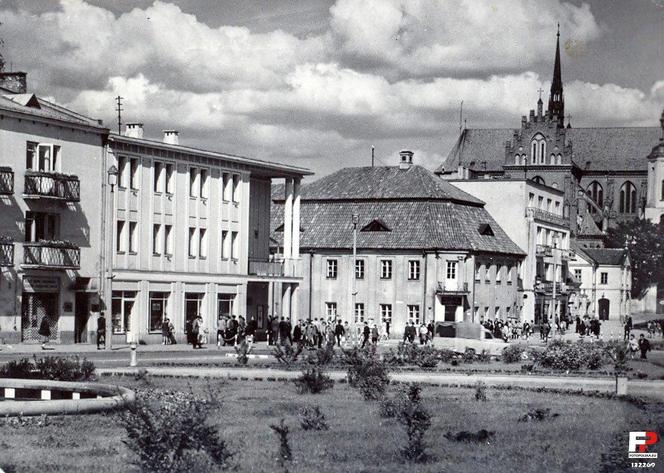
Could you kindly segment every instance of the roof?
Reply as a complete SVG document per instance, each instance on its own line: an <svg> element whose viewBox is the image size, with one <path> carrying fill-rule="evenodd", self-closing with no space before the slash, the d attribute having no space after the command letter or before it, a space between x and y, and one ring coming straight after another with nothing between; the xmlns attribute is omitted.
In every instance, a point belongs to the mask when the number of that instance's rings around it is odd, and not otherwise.
<svg viewBox="0 0 664 473"><path fill-rule="evenodd" d="M25 114L35 117L54 120L74 125L97 129L100 133L107 133L108 129L103 126L98 120L85 116L62 106L31 94L10 94L6 95L0 95L0 110Z"/></svg>
<svg viewBox="0 0 664 473"><path fill-rule="evenodd" d="M600 128L566 128L566 140L572 142L573 159L577 166L587 171L635 170L647 171L646 158L659 140L661 132L660 127L602 127ZM495 129L465 129L443 163L436 169L435 173L456 172L460 162L466 167L480 171L495 172L502 172L505 159L505 143L512 140L515 130L511 128L499 128Z"/></svg>
<svg viewBox="0 0 664 473"><path fill-rule="evenodd" d="M412 165L407 169L402 169L397 166L361 167L352 167L344 168L334 173L302 187L301 194L301 201L312 200L331 201L340 200L415 199L438 200L461 202L471 205L483 206L484 202L448 183L421 166ZM280 191L280 201L284 198L283 191Z"/></svg>
<svg viewBox="0 0 664 473"><path fill-rule="evenodd" d="M584 213L577 232L578 235L587 237L592 236L604 236L604 233L600 229L597 224L592 217L589 212L584 212Z"/></svg>
<svg viewBox="0 0 664 473"><path fill-rule="evenodd" d="M587 255L594 262L599 265L621 266L628 255L628 251L623 248L582 248L581 251Z"/></svg>

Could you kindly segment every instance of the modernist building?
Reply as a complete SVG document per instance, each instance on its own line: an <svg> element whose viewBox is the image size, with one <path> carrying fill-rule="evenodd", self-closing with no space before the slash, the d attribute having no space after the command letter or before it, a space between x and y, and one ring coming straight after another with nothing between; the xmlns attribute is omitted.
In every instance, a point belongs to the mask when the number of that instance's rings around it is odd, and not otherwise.
<svg viewBox="0 0 664 473"><path fill-rule="evenodd" d="M141 123L128 124L125 135L110 134L108 141L108 166L115 165L120 173L113 194L109 233L112 237L109 272L112 277L111 291L113 332L115 341L133 340L160 341L162 321L168 317L175 327L177 337L183 339L190 323L199 313L213 333L218 315L236 315L255 320L262 331L274 307L281 305L288 314L297 312L297 289L301 280L297 271L299 234L299 191L301 178L310 173L304 169L221 153L196 149L180 145L177 131L164 131L163 142L144 138ZM286 226L289 234L284 259L269 259L270 203L272 179L285 179L289 193Z"/></svg>
<svg viewBox="0 0 664 473"><path fill-rule="evenodd" d="M345 168L301 188L301 242L303 279L300 290L300 318L340 318L351 323L371 320L390 324L391 336L400 336L407 321L479 321L489 318L519 318L522 299L519 289L518 268L525 255L487 211L482 201L438 178L426 169L412 164L413 152L403 151L399 166ZM274 251L279 252L283 239L284 199L280 188L273 197L272 230Z"/></svg>
<svg viewBox="0 0 664 473"><path fill-rule="evenodd" d="M2 144L0 168L0 335L5 343L41 342L38 330L43 319L47 317L53 341L62 343L85 342L96 325L89 320L100 313L100 300L102 204L102 182L106 179L103 165L104 143L109 131L98 122L27 92L25 73L0 73L0 140Z"/></svg>
<svg viewBox="0 0 664 473"><path fill-rule="evenodd" d="M523 298L522 319L538 324L546 317L554 319L556 315L562 319L566 316L569 296L574 289L574 281L568 281L568 261L570 257L570 233L567 219L563 216L564 194L562 190L540 184L532 180L520 179L507 179L499 180L474 179L450 181L457 187L486 202L485 208L513 241L526 252L526 258L520 266L519 275Z"/></svg>
<svg viewBox="0 0 664 473"><path fill-rule="evenodd" d="M620 330L621 324L630 313L631 265L628 253L625 249L589 248L576 247L575 255L569 260L569 270L580 287L571 301L571 315L583 317L597 317L602 321L609 321L608 326L616 333Z"/></svg>
<svg viewBox="0 0 664 473"><path fill-rule="evenodd" d="M488 178L492 179L527 178L564 191L563 215L567 218L572 235L584 246L596 246L603 241L595 238L588 240L582 235L581 228L585 213L589 213L601 230L605 231L612 222L643 217L646 204L648 164L645 158L658 141L660 130L656 127L574 128L564 124L564 99L558 34L553 77L547 110L543 111L543 102L540 97L536 111L531 109L529 117L523 116L520 128L464 129L444 162L437 168L436 173L447 179Z"/></svg>

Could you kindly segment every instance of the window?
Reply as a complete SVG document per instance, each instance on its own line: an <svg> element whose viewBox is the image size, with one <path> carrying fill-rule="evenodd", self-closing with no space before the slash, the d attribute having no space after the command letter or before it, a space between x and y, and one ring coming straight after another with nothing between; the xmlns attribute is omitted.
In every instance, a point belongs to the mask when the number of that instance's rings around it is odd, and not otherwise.
<svg viewBox="0 0 664 473"><path fill-rule="evenodd" d="M390 260L381 260L380 264L381 266L381 279L391 279L392 277L392 261Z"/></svg>
<svg viewBox="0 0 664 473"><path fill-rule="evenodd" d="M208 196L208 171L205 169L201 169L200 172L200 197L203 198L207 198Z"/></svg>
<svg viewBox="0 0 664 473"><path fill-rule="evenodd" d="M36 164L37 160L36 159L38 143L32 142L26 142L26 170L33 170L36 168Z"/></svg>
<svg viewBox="0 0 664 473"><path fill-rule="evenodd" d="M516 154L514 158L514 164L518 165L521 164L521 158L519 154Z"/></svg>
<svg viewBox="0 0 664 473"><path fill-rule="evenodd" d="M153 188L153 192L162 192L163 182L163 177L162 173L163 167L161 162L155 161L154 164Z"/></svg>
<svg viewBox="0 0 664 473"><path fill-rule="evenodd" d="M535 196L534 193L530 192L529 195L528 206L531 207L534 205L534 200Z"/></svg>
<svg viewBox="0 0 664 473"><path fill-rule="evenodd" d="M365 312L365 308L364 303L355 303L355 323L360 323L364 322Z"/></svg>
<svg viewBox="0 0 664 473"><path fill-rule="evenodd" d="M604 285L608 284L608 273L606 272L601 272L600 275L600 284Z"/></svg>
<svg viewBox="0 0 664 473"><path fill-rule="evenodd" d="M207 258L207 233L205 228L200 228L199 231L199 237L198 254L201 259L203 259Z"/></svg>
<svg viewBox="0 0 664 473"><path fill-rule="evenodd" d="M664 201L664 180L662 180L661 185L661 196L662 197L659 199Z"/></svg>
<svg viewBox="0 0 664 473"><path fill-rule="evenodd" d="M503 266L501 265L497 265L496 274L496 278L495 280L496 284L500 284L502 280L502 276Z"/></svg>
<svg viewBox="0 0 664 473"><path fill-rule="evenodd" d="M591 199L600 209L603 208L603 187L597 181L593 181L588 187L586 193ZM594 206L588 204L588 211L594 215L597 211Z"/></svg>
<svg viewBox="0 0 664 473"><path fill-rule="evenodd" d="M200 190L199 177L198 169L194 167L190 167L189 172L189 180L190 182L189 187L189 191L190 197L198 197L199 191Z"/></svg>
<svg viewBox="0 0 664 473"><path fill-rule="evenodd" d="M506 281L507 285L511 285L513 284L513 280L515 268L514 266L509 266L509 267L507 271L507 279Z"/></svg>
<svg viewBox="0 0 664 473"><path fill-rule="evenodd" d="M169 293L163 292L149 292L149 332L157 332L161 330L162 323L167 314L167 310Z"/></svg>
<svg viewBox="0 0 664 473"><path fill-rule="evenodd" d="M500 307L498 306L496 306L494 310L494 319L500 319L501 317Z"/></svg>
<svg viewBox="0 0 664 473"><path fill-rule="evenodd" d="M222 230L221 235L222 235L221 246L221 256L222 260L228 259L230 256L230 244L229 231L225 230Z"/></svg>
<svg viewBox="0 0 664 473"><path fill-rule="evenodd" d="M582 278L582 270L580 269L574 269L574 277L577 282L580 282Z"/></svg>
<svg viewBox="0 0 664 473"><path fill-rule="evenodd" d="M539 196L538 199L538 208L543 210L544 202L544 198L541 196Z"/></svg>
<svg viewBox="0 0 664 473"><path fill-rule="evenodd" d="M619 209L620 213L636 213L637 209L637 193L636 188L631 182L627 181L621 186L620 191L620 198Z"/></svg>
<svg viewBox="0 0 664 473"><path fill-rule="evenodd" d="M531 162L534 164L545 164L546 150L546 142L544 137L541 133L537 133L533 138L531 142Z"/></svg>
<svg viewBox="0 0 664 473"><path fill-rule="evenodd" d="M486 307L484 309L484 315L483 320L489 320L489 309L490 308Z"/></svg>
<svg viewBox="0 0 664 473"><path fill-rule="evenodd" d="M235 294L218 294L217 305L217 317L231 316L233 313L233 309L235 297Z"/></svg>
<svg viewBox="0 0 664 473"><path fill-rule="evenodd" d="M130 158L129 162L130 164L130 188L133 190L139 190L138 164L138 158Z"/></svg>
<svg viewBox="0 0 664 473"><path fill-rule="evenodd" d="M57 240L59 237L59 215L51 213L26 211L25 232L25 242L37 242L40 240Z"/></svg>
<svg viewBox="0 0 664 473"><path fill-rule="evenodd" d="M46 172L57 172L59 168L60 152L60 147L56 145L44 144L40 144L33 142L26 142L26 169L30 170Z"/></svg>
<svg viewBox="0 0 664 473"><path fill-rule="evenodd" d="M231 259L235 261L239 260L239 243L238 232L231 232Z"/></svg>
<svg viewBox="0 0 664 473"><path fill-rule="evenodd" d="M326 307L326 314L328 318L336 318L337 314L337 303L335 302L327 302L325 303Z"/></svg>
<svg viewBox="0 0 664 473"><path fill-rule="evenodd" d="M547 205L546 210L549 212L551 212L552 208L552 199L548 198L550 199L547 199Z"/></svg>
<svg viewBox="0 0 664 473"><path fill-rule="evenodd" d="M118 188L126 188L126 183L127 177L126 179L127 165L127 158L123 156L118 156L118 167L117 184Z"/></svg>
<svg viewBox="0 0 664 473"><path fill-rule="evenodd" d="M446 264L446 279L451 279L453 280L457 278L457 261L447 261Z"/></svg>
<svg viewBox="0 0 664 473"><path fill-rule="evenodd" d="M560 216L562 215L560 211L560 203L559 201L555 201L554 206L554 212L555 214Z"/></svg>
<svg viewBox="0 0 664 473"><path fill-rule="evenodd" d="M163 247L165 255L169 256L173 254L173 242L172 229L172 225L164 225L164 245Z"/></svg>
<svg viewBox="0 0 664 473"><path fill-rule="evenodd" d="M174 165L171 163L166 163L165 166L166 179L165 182L165 192L169 194L173 194L174 182L173 183L174 177Z"/></svg>
<svg viewBox="0 0 664 473"><path fill-rule="evenodd" d="M153 247L153 255L160 255L161 253L161 225L159 224L154 224L153 227L153 239L152 243Z"/></svg>
<svg viewBox="0 0 664 473"><path fill-rule="evenodd" d="M356 259L355 264L355 278L359 280L364 279L365 275L365 261L362 259Z"/></svg>
<svg viewBox="0 0 664 473"><path fill-rule="evenodd" d="M410 260L408 263L408 279L411 280L419 280L420 276L420 261L416 260Z"/></svg>
<svg viewBox="0 0 664 473"><path fill-rule="evenodd" d="M392 305L390 304L380 304L380 308L381 320L382 323L391 323L392 319Z"/></svg>
<svg viewBox="0 0 664 473"><path fill-rule="evenodd" d="M420 306L418 305L408 305L407 307L408 315L408 319L413 321L417 325L421 324L420 323Z"/></svg>
<svg viewBox="0 0 664 473"><path fill-rule="evenodd" d="M337 260L335 259L327 259L326 268L326 278L329 279L336 279L337 277L337 273L338 269Z"/></svg>
<svg viewBox="0 0 664 473"><path fill-rule="evenodd" d="M482 265L478 264L476 264L475 273L475 279L477 282L481 281L482 273Z"/></svg>
<svg viewBox="0 0 664 473"><path fill-rule="evenodd" d="M235 203L239 203L240 199L240 176L236 174L233 174L232 181L232 201Z"/></svg>
<svg viewBox="0 0 664 473"><path fill-rule="evenodd" d="M131 317L135 302L136 292L130 291L112 291L112 325L114 334L122 334L131 330Z"/></svg>
<svg viewBox="0 0 664 473"><path fill-rule="evenodd" d="M128 249L129 253L136 253L138 246L138 241L137 222L129 222L129 245Z"/></svg>
<svg viewBox="0 0 664 473"><path fill-rule="evenodd" d="M562 154L557 154L556 159L556 164L561 165L562 165L562 159L563 161Z"/></svg>
<svg viewBox="0 0 664 473"><path fill-rule="evenodd" d="M188 254L189 258L195 258L196 256L196 233L197 229L194 227L189 227L189 233Z"/></svg>
<svg viewBox="0 0 664 473"><path fill-rule="evenodd" d="M230 173L222 173L222 197L223 201L227 202L231 200L232 192L232 181Z"/></svg>
<svg viewBox="0 0 664 473"><path fill-rule="evenodd" d="M204 295L200 293L185 293L185 305L184 309L185 333L189 332L191 330L191 326L194 320L197 316L202 315L203 297Z"/></svg>

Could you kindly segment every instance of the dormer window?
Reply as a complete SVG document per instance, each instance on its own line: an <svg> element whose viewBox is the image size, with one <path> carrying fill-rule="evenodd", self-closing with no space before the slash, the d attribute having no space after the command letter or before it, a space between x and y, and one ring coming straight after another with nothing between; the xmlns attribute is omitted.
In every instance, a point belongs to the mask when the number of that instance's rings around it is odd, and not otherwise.
<svg viewBox="0 0 664 473"><path fill-rule="evenodd" d="M546 141L544 136L540 132L533 137L531 141L531 160L532 164L545 164L546 150Z"/></svg>
<svg viewBox="0 0 664 473"><path fill-rule="evenodd" d="M485 223L486 224L481 224L478 229L479 234L485 236L495 236L494 232L490 225Z"/></svg>
<svg viewBox="0 0 664 473"><path fill-rule="evenodd" d="M365 226L361 228L360 232L390 232L391 230L384 222L379 219L375 219Z"/></svg>

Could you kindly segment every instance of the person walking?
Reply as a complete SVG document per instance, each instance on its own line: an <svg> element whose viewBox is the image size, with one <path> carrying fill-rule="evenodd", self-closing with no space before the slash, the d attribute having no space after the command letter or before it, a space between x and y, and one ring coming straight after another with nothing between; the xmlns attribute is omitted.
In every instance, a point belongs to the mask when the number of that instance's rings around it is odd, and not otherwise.
<svg viewBox="0 0 664 473"><path fill-rule="evenodd" d="M371 328L371 341L372 345L377 345L379 337L379 333L378 329L377 324L374 323Z"/></svg>
<svg viewBox="0 0 664 473"><path fill-rule="evenodd" d="M634 334L631 334L628 342L627 343L628 351L630 355L630 359L634 359L634 357L637 351L639 351L639 345L636 339Z"/></svg>
<svg viewBox="0 0 664 473"><path fill-rule="evenodd" d="M644 334L641 334L639 338L638 344L641 354L640 358L645 360L646 358L647 360L647 352L651 350L651 345L648 339L646 338L645 338Z"/></svg>
<svg viewBox="0 0 664 473"><path fill-rule="evenodd" d="M162 345L166 345L169 344L168 329L169 318L165 318L162 323L161 325Z"/></svg>
<svg viewBox="0 0 664 473"><path fill-rule="evenodd" d="M173 322L168 319L168 332L169 344L177 344L174 333L175 333L175 328Z"/></svg>
<svg viewBox="0 0 664 473"><path fill-rule="evenodd" d="M370 329L367 322L365 320L362 334L363 336L363 341L361 347L362 348L364 348L369 339L370 335Z"/></svg>
<svg viewBox="0 0 664 473"><path fill-rule="evenodd" d="M281 320L278 325L279 339L279 343L282 345L286 345L287 340L291 345L292 343L291 328L290 324L286 321L285 317L281 317Z"/></svg>
<svg viewBox="0 0 664 473"><path fill-rule="evenodd" d="M425 325L423 321L419 328L419 333L420 345L426 345L428 341L428 330L426 325Z"/></svg>
<svg viewBox="0 0 664 473"><path fill-rule="evenodd" d="M97 319L97 328L96 332L97 338L97 350L104 348L106 340L106 320L103 312L102 311ZM41 326L40 329L41 331Z"/></svg>
<svg viewBox="0 0 664 473"><path fill-rule="evenodd" d="M218 349L223 345L225 345L225 338L224 338L227 327L227 316L219 315L217 322L217 345Z"/></svg>
<svg viewBox="0 0 664 473"><path fill-rule="evenodd" d="M337 319L337 323L334 330L334 335L336 339L337 344L340 348L342 338L345 334L345 330L340 319Z"/></svg>
<svg viewBox="0 0 664 473"><path fill-rule="evenodd" d="M200 330L200 324L199 320L200 316L196 316L198 317L194 318L191 324L190 342L193 349L202 348L199 340Z"/></svg>
<svg viewBox="0 0 664 473"><path fill-rule="evenodd" d="M48 314L42 317L40 325L38 330L38 334L43 337L42 349L47 350L47 344L51 335Z"/></svg>

